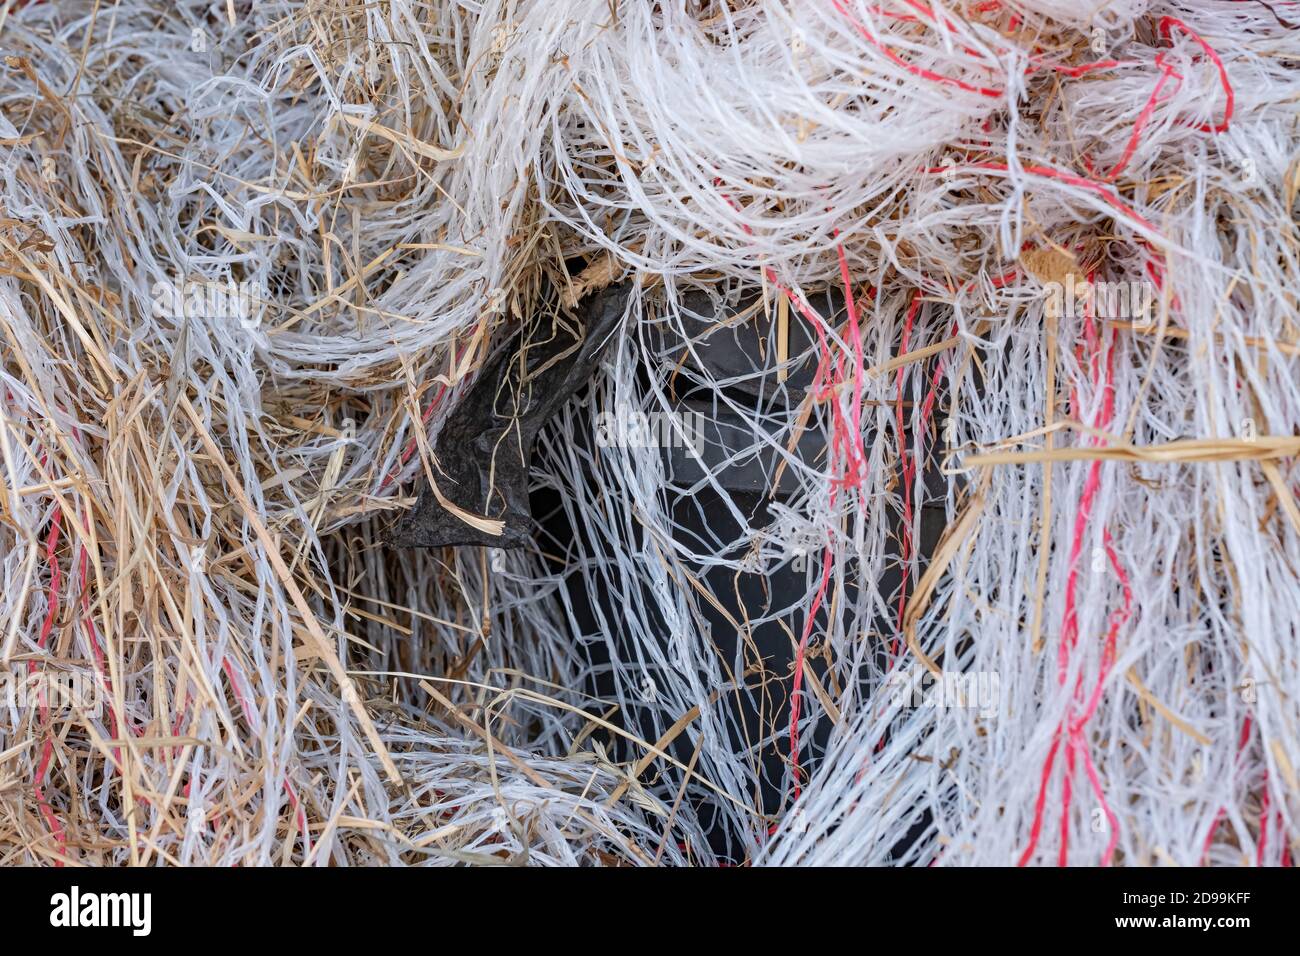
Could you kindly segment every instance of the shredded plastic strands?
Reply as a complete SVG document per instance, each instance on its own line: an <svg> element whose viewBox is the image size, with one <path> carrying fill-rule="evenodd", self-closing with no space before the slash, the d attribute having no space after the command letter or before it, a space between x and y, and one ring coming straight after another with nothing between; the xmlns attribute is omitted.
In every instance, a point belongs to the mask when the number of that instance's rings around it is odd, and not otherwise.
<svg viewBox="0 0 1300 956"><path fill-rule="evenodd" d="M1295 460L1300 451L1300 248L1295 226L1300 167L1300 5L1291 3L866 0L632 3L605 0L243 3L15 3L0 15L0 473L0 861L51 864L588 864L1289 865L1300 848L1300 514ZM393 550L384 535L438 468L429 448L476 371L535 316L616 281L633 284L626 321L594 377L541 433L533 466L536 549ZM609 416L670 423L649 441L601 435ZM747 371L715 356L756 327L761 358ZM713 450L691 445L689 408L702 417Z"/></svg>

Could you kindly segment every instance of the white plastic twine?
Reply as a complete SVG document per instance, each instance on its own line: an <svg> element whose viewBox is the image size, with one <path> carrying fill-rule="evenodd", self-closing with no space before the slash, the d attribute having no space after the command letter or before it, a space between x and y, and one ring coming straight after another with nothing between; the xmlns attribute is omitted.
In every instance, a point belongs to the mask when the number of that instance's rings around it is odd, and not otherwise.
<svg viewBox="0 0 1300 956"><path fill-rule="evenodd" d="M763 863L1283 864L1295 854L1299 517L1291 468L1298 422L1295 212L1299 34L1257 3L860 0L655 5L584 0L360 4L260 3L230 18L206 4L125 1L106 13L89 3L29 3L4 22L7 50L28 65L0 74L4 275L0 275L1 634L11 676L80 668L101 688L99 711L4 705L0 843L28 862L329 863L718 863L706 827L726 827L735 853ZM375 543L423 478L422 453L480 365L583 258L638 286L588 392L542 433L534 473L579 532L562 557L472 549L391 553ZM703 572L767 573L803 554L808 591L794 606L753 609L827 669L816 688L800 678L799 721L740 727L731 702L748 659L722 660L701 625L713 595ZM666 414L689 385L751 433L749 452L784 463L787 486L762 528L724 491L719 472L687 487L668 472L662 448L596 444L592 412L620 407ZM723 317L759 291L764 331L787 309L823 370L812 392L750 403L673 341L699 327L684 312L702 288ZM157 287L185 282L246 283L258 293L251 313L157 309ZM672 498L705 488L721 494L730 541L694 542L674 523ZM1044 287L1089 279L1143 292L1145 312L1113 316ZM801 741L772 817L757 807L760 753ZM924 700L928 663L991 694L979 707ZM942 506L950 524L935 574L917 548L923 506ZM577 590L610 595L594 633L581 633ZM816 293L848 284L855 314L820 315ZM882 583L905 550L906 592ZM829 725L830 751L815 762L808 741ZM642 739L607 749L611 726Z"/></svg>

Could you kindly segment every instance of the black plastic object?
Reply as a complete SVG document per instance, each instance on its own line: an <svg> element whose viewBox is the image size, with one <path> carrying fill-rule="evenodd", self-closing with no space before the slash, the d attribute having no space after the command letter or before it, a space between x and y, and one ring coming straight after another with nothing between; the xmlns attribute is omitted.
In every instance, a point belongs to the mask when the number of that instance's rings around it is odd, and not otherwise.
<svg viewBox="0 0 1300 956"><path fill-rule="evenodd" d="M582 300L572 316L554 313L521 332L480 374L442 427L435 444L435 480L445 499L472 515L505 522L500 536L479 529L443 506L431 488L425 487L412 511L394 528L390 541L398 547L434 547L469 544L513 549L533 544L534 530L529 503L529 469L535 436L552 415L590 378L604 346L624 318L631 285L622 284L599 291Z"/></svg>
<svg viewBox="0 0 1300 956"><path fill-rule="evenodd" d="M685 357L685 365L707 373L711 381L727 380L734 391L759 399L798 403L813 381L817 368L814 332L809 322L792 310L787 327L787 351L791 358L779 382L777 374L777 346L771 302L765 310L763 298L757 291L741 296L733 307L703 291L690 291L681 297L680 329L662 323L657 328L660 349ZM844 295L835 289L809 294L808 304L829 322L838 322L844 311Z"/></svg>
<svg viewBox="0 0 1300 956"><path fill-rule="evenodd" d="M786 431L758 434L752 418L736 413L719 400L717 380L726 380L725 392L740 408L792 415L814 379L817 351L807 322L791 314L785 381L777 373L774 317L759 307L757 291L728 302L701 292L683 296L679 328L661 322L648 337L657 351L652 360L676 368L669 397L676 411L702 422L696 451L674 445L663 448L663 493L676 540L698 553L740 559L735 542L775 520L773 504L785 504L797 489L793 468L777 472ZM802 611L760 624L749 623L781 608L800 609L806 603L817 553L751 572L720 565L687 564L714 599L699 602L698 639L710 646L731 681L723 690L720 705L731 751L749 756L759 775L756 809L774 819L788 807L792 796L788 728L794 655L790 629L800 628ZM533 495L541 552L551 556L553 570L564 576L576 646L590 676L584 691L602 702L621 697L625 704L614 719L642 740L657 740L675 716L622 684L630 665L644 658L639 646L649 638L666 647L674 636L671 626L652 612L656 602L647 582L618 575L609 543L590 534L565 505L565 490L539 481ZM688 797L718 858L735 864L747 860L754 835L730 830L710 793ZM923 470L924 496L917 547L923 560L932 554L946 524L943 477L931 461ZM801 771L814 773L829 744L832 721L815 703L805 707L801 749ZM898 595L903 580L898 544L903 518L890 506L889 560L875 587L884 595ZM862 634L877 645L881 668L896 626L893 602ZM830 325L837 326L846 318L843 294L824 290L811 303ZM806 429L795 452L805 462L823 461L827 450L818 429ZM925 808L919 808L894 850L902 859L928 824ZM615 759L632 762L644 755L637 745L596 733ZM623 606L637 604L648 612L650 635L624 628ZM676 735L666 750L684 765L693 757L693 734ZM819 681L827 681L827 667L814 644L805 662ZM845 614L859 602L851 570L840 604ZM830 602L823 603L812 632L819 635L831 630ZM565 440L583 444L592 440L579 428ZM609 568L592 581L592 566ZM597 409L587 405L576 414L594 415ZM657 685L660 676L647 667L646 674Z"/></svg>
<svg viewBox="0 0 1300 956"><path fill-rule="evenodd" d="M655 605L643 581L602 578L595 587L578 569L581 555L612 561L607 541L595 540L566 514L565 489L534 481L530 505L528 474L534 439L547 420L588 382L604 345L625 315L630 286L605 289L580 302L575 316L542 318L517 336L480 375L445 424L436 441L437 482L445 497L464 510L506 523L501 537L484 533L445 509L428 488L391 538L397 546L482 545L500 547L538 546L565 580L576 652L587 660L585 692L604 701L617 696L615 662L635 661L645 634L633 635L623 627L621 609L628 601ZM807 323L791 316L785 378L777 374L773 322L754 292L730 307L704 292L684 296L680 328L655 328L656 358L675 367L670 402L703 423L698 453L674 446L664 448L665 505L671 510L674 537L698 552L724 554L744 531L732 513L737 508L751 530L773 521L772 506L796 490L790 468L775 482L779 433L760 443L751 421L718 402L717 380L738 406L759 409L794 408L813 381L816 354ZM701 636L737 678L724 697L731 748L755 760L760 776L758 807L764 815L778 815L791 799L790 757L786 735L765 736L788 725L793 657L791 633L774 620L738 632L732 622L764 618L772 608L798 608L807 595L810 574L793 558L776 568L742 573L717 565L690 568L719 602L702 602ZM712 797L691 797L716 856L738 864L747 858L753 835L731 831L721 820ZM922 560L929 558L945 525L942 477L930 462L923 471L925 494L918 547ZM660 710L624 693L628 705L615 719L642 739L656 740L664 729ZM811 706L803 742L803 771L814 771L829 742L831 721ZM844 296L831 291L817 294L812 303L832 326L843 320ZM876 585L881 594L897 594L902 582L895 534L884 576ZM928 824L927 811L920 807L894 851L901 859ZM803 433L797 452L802 461L817 461L827 452L815 429ZM891 609L871 627L882 654L894 629ZM617 737L603 741L619 759L638 759L643 753ZM692 759L689 735L683 733L667 747L681 763ZM652 637L666 644L673 637L666 622L652 617ZM825 662L814 652L806 660L817 680L826 678ZM594 425L565 438L588 447L596 431ZM814 633L830 629L829 608L820 609ZM851 584L842 601L846 608L857 600ZM890 510L889 523L900 529L902 517ZM577 413L579 421L595 412L584 404Z"/></svg>

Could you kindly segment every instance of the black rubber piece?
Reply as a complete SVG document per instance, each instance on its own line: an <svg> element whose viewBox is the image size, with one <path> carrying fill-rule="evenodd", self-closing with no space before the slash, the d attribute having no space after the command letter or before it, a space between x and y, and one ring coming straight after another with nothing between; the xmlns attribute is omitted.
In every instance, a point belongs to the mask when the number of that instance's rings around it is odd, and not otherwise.
<svg viewBox="0 0 1300 956"><path fill-rule="evenodd" d="M476 528L445 508L426 486L413 509L391 531L390 544L397 547L438 547L464 544L514 549L533 545L534 526L529 505L529 470L535 438L544 424L593 374L604 346L623 321L631 286L620 283L583 298L572 316L555 313L522 332L483 370L442 427L435 444L435 480L445 498L473 515L505 522L500 536Z"/></svg>

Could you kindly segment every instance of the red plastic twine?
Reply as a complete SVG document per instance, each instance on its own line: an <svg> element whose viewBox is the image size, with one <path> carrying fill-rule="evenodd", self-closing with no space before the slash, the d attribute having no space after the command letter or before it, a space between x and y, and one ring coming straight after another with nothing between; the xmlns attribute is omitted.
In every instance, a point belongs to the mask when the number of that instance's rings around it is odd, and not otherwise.
<svg viewBox="0 0 1300 956"><path fill-rule="evenodd" d="M990 98L1000 98L1003 94L1002 90L969 84L959 79L916 66L902 58L891 49L862 22L850 12L841 0L832 0L833 7L850 21L861 36L875 47L891 62L913 75L931 82L953 87ZM927 12L922 6L911 4L916 9Z"/></svg>
<svg viewBox="0 0 1300 956"><path fill-rule="evenodd" d="M43 651L47 647L59 609L59 596L62 585L62 572L56 552L61 529L62 509L56 504L47 537L45 557L50 573L46 615L42 624L38 645ZM58 844L61 855L66 855L66 834L58 818L52 810L44 793L44 788L52 758L52 743L46 731L39 764L34 774L33 790L43 818ZM39 689L39 710L42 726L47 721L49 714L48 702L43 686ZM29 677L37 671L36 660L29 660L27 667ZM55 866L60 868L64 866L63 860L56 858Z"/></svg>
<svg viewBox="0 0 1300 956"><path fill-rule="evenodd" d="M1167 16L1161 19L1159 28L1162 36L1172 44L1171 30L1176 29L1190 36L1204 51L1214 64L1219 74L1221 84L1226 97L1223 120L1219 124L1213 125L1205 123L1192 127L1205 132L1223 132L1227 130L1234 110L1235 94L1222 59L1213 48L1201 36L1180 20L1171 16Z"/></svg>
<svg viewBox="0 0 1300 956"><path fill-rule="evenodd" d="M854 409L847 420L838 402L831 401L833 437L829 454L830 478L830 503L833 508L840 488L859 487L865 478L866 458L861 436L860 419L861 394L865 375L865 360L855 297L842 244L836 243L847 303L849 340L852 348ZM828 588L833 554L828 543L824 551L820 583L805 621L795 653L788 732L794 797L797 801L801 794L799 747L799 726L804 660L815 622ZM764 266L764 278L781 294L786 296L799 314L812 326L818 337L822 356L811 389L814 399L820 401L834 396L847 380L843 359L833 361L825 320L799 295L782 283L771 266ZM740 211L741 206L722 189L723 181L715 178L714 185L719 188L723 200L734 210ZM741 222L741 230L752 236L753 230Z"/></svg>
<svg viewBox="0 0 1300 956"><path fill-rule="evenodd" d="M1156 56L1156 63L1161 69L1161 74L1151 94L1134 124L1131 135L1119 160L1103 178L1105 182L1114 181L1127 166L1141 141L1142 134L1158 106L1173 96L1173 91L1166 93L1165 89L1170 80L1176 80L1175 92L1184 79L1169 63L1166 53L1162 52ZM1172 44L1172 31L1176 29L1188 35L1201 47L1216 66L1225 95L1224 117L1221 123L1214 125L1203 123L1193 127L1204 132L1223 132L1228 128L1235 107L1235 94L1222 60L1217 53L1202 37L1181 21L1172 17L1164 17L1160 24L1160 31L1165 40ZM1092 164L1085 159L1085 166L1093 173Z"/></svg>
<svg viewBox="0 0 1300 956"><path fill-rule="evenodd" d="M1109 529L1102 527L1103 548L1122 588L1122 606L1110 614L1099 670L1090 693L1084 698L1082 672L1077 676L1067 710L1057 726L1041 772L1029 842L1016 864L1023 867L1032 859L1042 832L1048 787L1062 742L1067 743L1060 823L1061 843L1058 853L1058 866L1068 863L1070 809L1077 758L1082 756L1086 776L1108 824L1110 836L1100 864L1110 865L1118 839L1118 819L1108 804L1083 731L1099 705L1104 684L1115 663L1118 632L1131 616L1132 594L1129 578L1112 545ZM1070 551L1061 639L1058 655L1057 685L1064 686L1068 677L1069 663L1079 638L1076 598L1079 560L1094 498L1101 485L1102 460L1092 461L1077 507ZM1092 422L1094 428L1104 429L1114 416L1114 346L1098 335L1090 310L1085 313L1085 334L1092 353L1091 361L1093 385L1101 388L1101 406ZM1077 391L1071 403L1078 405ZM1102 444L1095 437L1089 443Z"/></svg>

